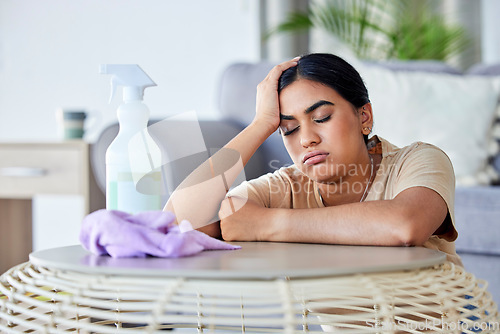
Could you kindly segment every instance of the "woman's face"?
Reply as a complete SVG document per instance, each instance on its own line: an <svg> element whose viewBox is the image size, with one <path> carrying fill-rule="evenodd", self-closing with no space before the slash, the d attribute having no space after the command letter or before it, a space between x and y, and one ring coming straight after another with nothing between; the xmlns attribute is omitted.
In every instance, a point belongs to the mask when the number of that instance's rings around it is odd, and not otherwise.
<svg viewBox="0 0 500 334"><path fill-rule="evenodd" d="M334 89L313 81L304 79L299 79L282 90L279 97L281 118L280 129L285 146L295 165L304 173L317 182L337 182L341 179L352 174L354 169L359 168L359 164L366 159L366 148L362 134L363 122L366 122L366 114L355 109L353 105L339 95ZM371 108L369 113L371 118Z"/></svg>

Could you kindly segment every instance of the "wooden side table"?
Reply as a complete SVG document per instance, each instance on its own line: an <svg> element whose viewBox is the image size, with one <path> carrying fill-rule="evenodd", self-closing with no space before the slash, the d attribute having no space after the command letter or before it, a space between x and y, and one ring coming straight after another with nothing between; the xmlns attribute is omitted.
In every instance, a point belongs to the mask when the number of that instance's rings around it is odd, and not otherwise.
<svg viewBox="0 0 500 334"><path fill-rule="evenodd" d="M89 160L89 144L80 140L71 141L43 143L28 142L24 143L0 143L0 274L14 265L28 260L28 256L32 249L32 199L36 194L82 195L84 202L84 213L86 214L102 206L104 202L104 196L97 186L92 175Z"/></svg>

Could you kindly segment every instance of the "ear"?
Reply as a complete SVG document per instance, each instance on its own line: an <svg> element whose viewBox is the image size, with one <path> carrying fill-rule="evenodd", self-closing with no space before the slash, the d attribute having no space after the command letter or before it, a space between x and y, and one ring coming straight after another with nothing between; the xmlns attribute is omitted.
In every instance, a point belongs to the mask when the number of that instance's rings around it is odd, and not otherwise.
<svg viewBox="0 0 500 334"><path fill-rule="evenodd" d="M372 107L371 103L368 103L358 109L361 131L364 135L367 135L371 133L373 126L373 114Z"/></svg>

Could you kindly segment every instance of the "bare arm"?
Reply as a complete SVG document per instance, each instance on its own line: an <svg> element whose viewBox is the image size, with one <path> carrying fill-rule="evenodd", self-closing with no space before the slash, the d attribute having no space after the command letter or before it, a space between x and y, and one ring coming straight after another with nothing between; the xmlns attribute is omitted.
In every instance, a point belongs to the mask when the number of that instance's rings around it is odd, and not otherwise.
<svg viewBox="0 0 500 334"><path fill-rule="evenodd" d="M250 201L240 210L221 221L222 236L225 240L254 241L303 242L314 243L395 246L422 245L441 226L448 212L446 203L439 194L430 189L422 187L414 187L403 191L391 200L362 202L315 209L271 209L262 207ZM221 210L228 210L228 204L226 199Z"/></svg>
<svg viewBox="0 0 500 334"><path fill-rule="evenodd" d="M257 96L256 115L253 122L208 160L191 173L171 195L164 209L175 213L178 222L185 219L190 221L193 227L215 237L220 237L219 221L215 218L228 189L235 180L246 164L258 148L279 126L279 107L277 87L278 79L283 71L297 64L297 58L275 66L257 88ZM228 165L228 156L235 153L240 161L234 165ZM219 178L214 178L215 175L223 175Z"/></svg>
<svg viewBox="0 0 500 334"><path fill-rule="evenodd" d="M220 205L226 194L227 190L237 177L245 165L258 148L272 132L262 125L255 122L250 125L229 142L222 150L213 155L210 160L205 162L189 175L174 192L169 199L164 209L175 213L178 222L185 219L191 222L193 227L214 237L220 237L220 229L217 221L213 222L213 219L216 215ZM227 156L230 152L238 154L241 160L235 166L225 166L229 160ZM213 169L219 170L223 169L227 170L222 173L225 177L214 178ZM206 183L209 179L214 183Z"/></svg>

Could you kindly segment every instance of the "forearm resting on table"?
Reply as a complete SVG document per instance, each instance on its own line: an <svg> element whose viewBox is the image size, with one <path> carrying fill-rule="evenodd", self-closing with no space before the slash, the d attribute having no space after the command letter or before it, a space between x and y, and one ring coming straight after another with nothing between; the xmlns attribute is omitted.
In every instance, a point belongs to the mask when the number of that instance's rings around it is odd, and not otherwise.
<svg viewBox="0 0 500 334"><path fill-rule="evenodd" d="M273 131L260 124L252 123L215 154L192 172L177 188L170 197L164 209L175 213L177 221L188 220L194 228L204 232L214 237L220 236L220 231L217 214L229 188L237 178L248 161L258 148Z"/></svg>
<svg viewBox="0 0 500 334"><path fill-rule="evenodd" d="M439 195L431 190L422 188L416 189L411 188L401 193L401 197L392 200L372 201L313 209L287 209L265 208L251 201L247 201L243 208L221 220L222 237L229 241L248 241L252 240L263 241L319 243L334 244L397 246L422 245L439 227L446 216L447 210L446 205ZM431 197L431 203L427 203L425 196ZM233 198L233 200L244 201L243 199Z"/></svg>

